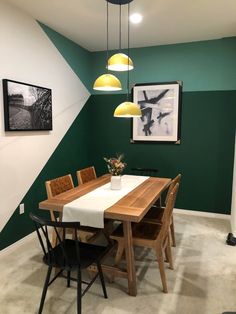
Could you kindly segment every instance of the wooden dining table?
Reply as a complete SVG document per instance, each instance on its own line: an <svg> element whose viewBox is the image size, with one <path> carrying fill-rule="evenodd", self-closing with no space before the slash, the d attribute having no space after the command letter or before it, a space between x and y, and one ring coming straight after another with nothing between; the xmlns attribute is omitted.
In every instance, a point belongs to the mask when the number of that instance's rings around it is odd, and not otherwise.
<svg viewBox="0 0 236 314"><path fill-rule="evenodd" d="M104 218L111 219L117 221L121 221L123 224L124 239L125 243L126 270L120 270L114 267L103 265L103 271L110 273L114 276L125 278L128 280L128 293L133 296L137 295L136 275L134 253L133 247L131 223L134 222L138 223L143 218L150 208L160 197L163 191L169 186L171 179L167 178L149 177L145 181L138 186L112 206L108 208L104 211ZM110 175L105 175L55 196L55 197L45 200L39 203L39 208L45 210L62 213L64 205L84 195L109 182L110 180Z"/></svg>

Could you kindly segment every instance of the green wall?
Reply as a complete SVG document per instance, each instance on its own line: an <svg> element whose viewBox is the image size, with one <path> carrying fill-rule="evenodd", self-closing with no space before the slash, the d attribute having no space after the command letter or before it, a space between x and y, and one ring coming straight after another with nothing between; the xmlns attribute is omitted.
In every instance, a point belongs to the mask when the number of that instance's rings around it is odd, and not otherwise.
<svg viewBox="0 0 236 314"><path fill-rule="evenodd" d="M181 145L154 143L138 143L134 144L130 143L131 133L131 119L113 118L113 112L116 106L125 99L125 95L93 95L87 104L93 135L93 140L89 148L89 154L99 174L105 173L106 168L103 158L114 156L118 153L124 153L128 165L127 172L133 167L153 167L159 169L159 177L173 177L180 172L183 176L178 199L176 207L186 209L229 214L230 210L232 183L235 127L236 113L236 91L217 91L209 92L183 92L181 123Z"/></svg>
<svg viewBox="0 0 236 314"><path fill-rule="evenodd" d="M92 91L92 70L91 66L92 60L92 56L90 52L52 29L45 25L39 22L39 24L43 30L67 62L71 68L90 92Z"/></svg>
<svg viewBox="0 0 236 314"><path fill-rule="evenodd" d="M87 131L90 118L88 114L87 106L85 105L60 143L39 175L35 180L31 187L21 202L25 204L25 215L19 215L18 207L0 234L0 250L15 242L33 231L33 226L32 222L29 218L29 214L31 211L41 215L48 215L48 212L39 211L38 206L39 202L47 198L45 186L45 181L57 177L70 173L72 174L75 186L77 184L76 171L88 165L89 156L87 143L89 142L89 136Z"/></svg>
<svg viewBox="0 0 236 314"><path fill-rule="evenodd" d="M182 132L181 145L165 144L130 144L131 121L126 119L119 119L113 118L113 112L116 106L126 98L123 94L92 95L90 98L33 184L22 201L25 205L25 215L19 215L18 208L0 234L0 250L20 239L32 231L32 224L28 217L29 211L37 211L39 201L46 198L44 183L48 179L70 173L74 176L77 169L94 164L99 175L104 173L106 169L103 156L113 156L117 153L124 153L128 167L127 171L134 166L159 168L159 176L173 177L180 172L184 174L177 204L178 208L192 209L220 213L230 213L230 207L232 184L234 141L236 114L236 69L236 37L218 40L135 49L131 49L131 55L135 65L135 70L131 72L131 84L150 82L161 82L177 80L183 81ZM92 85L97 76L104 73L105 59L104 52L91 53L41 23L42 28L65 59L87 88L92 92ZM126 87L126 73L118 74Z"/></svg>
<svg viewBox="0 0 236 314"><path fill-rule="evenodd" d="M94 150L97 154L93 162L101 173L106 169L102 159L103 155L112 156L120 152L125 153L128 166L153 167L159 168L159 176L173 177L180 172L184 175L180 190L177 206L179 208L230 214L236 118L236 105L235 101L236 91L236 36L217 40L131 49L131 56L136 68L130 72L131 85L138 83L164 82L180 80L183 84L182 128L180 145L154 143L136 144L130 144L130 136L131 121L124 119L113 119L113 112L116 106L126 99L122 94L125 90L127 73L114 73L121 79L124 90L118 93L99 95L96 91L91 99L90 107L93 127L96 131L96 138L90 151ZM106 57L104 52L93 52L93 80L103 72Z"/></svg>
<svg viewBox="0 0 236 314"><path fill-rule="evenodd" d="M131 49L130 54L135 66L134 70L130 72L130 78L131 85L137 83L164 82L180 80L184 82L183 91L198 91L221 90L236 90L236 37L231 37L218 40L205 41L180 44ZM94 52L92 60L93 62L93 81L104 72L106 57L105 52ZM126 74L117 72L114 74L121 79L123 88L126 89ZM93 91L94 95L100 92Z"/></svg>

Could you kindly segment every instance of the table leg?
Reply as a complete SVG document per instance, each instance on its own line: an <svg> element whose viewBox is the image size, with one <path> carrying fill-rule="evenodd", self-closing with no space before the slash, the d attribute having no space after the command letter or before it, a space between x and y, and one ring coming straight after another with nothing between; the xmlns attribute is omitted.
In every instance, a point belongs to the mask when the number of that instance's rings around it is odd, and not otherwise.
<svg viewBox="0 0 236 314"><path fill-rule="evenodd" d="M132 233L131 222L125 221L123 223L124 240L125 244L125 251L127 267L128 283L128 293L132 296L136 296L137 294L136 278L135 263L133 246Z"/></svg>

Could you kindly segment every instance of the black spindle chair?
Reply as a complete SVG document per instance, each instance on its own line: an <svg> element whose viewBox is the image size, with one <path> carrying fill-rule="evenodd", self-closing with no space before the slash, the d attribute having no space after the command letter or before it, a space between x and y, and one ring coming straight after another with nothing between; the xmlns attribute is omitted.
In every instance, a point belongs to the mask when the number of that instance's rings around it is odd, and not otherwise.
<svg viewBox="0 0 236 314"><path fill-rule="evenodd" d="M131 174L145 176L151 176L156 177L159 170L155 168L150 168L134 167L136 168L131 168Z"/></svg>
<svg viewBox="0 0 236 314"><path fill-rule="evenodd" d="M159 170L155 168L150 168L134 167L136 168L131 168L130 174L135 175L144 176L157 177ZM162 207L162 203L161 196L160 196L156 203L156 206Z"/></svg>
<svg viewBox="0 0 236 314"><path fill-rule="evenodd" d="M30 217L34 222L39 241L44 254L43 261L48 267L48 269L44 285L38 314L42 313L44 303L48 287L57 277L62 276L67 278L67 287L70 287L70 280L73 280L77 282L77 313L81 314L81 297L87 292L98 276L100 277L104 297L107 298L106 288L101 266L101 259L106 253L109 247L106 247L80 242L77 237L77 231L80 227L80 222L69 222L49 221L30 213ZM96 264L98 271L97 273L90 282L86 282L81 279L81 270L86 268L94 263ZM57 244L54 248L50 240L48 227L53 227L57 240ZM67 234L66 231L67 228L74 230L75 239L66 239ZM50 281L51 274L53 267L59 270L55 276ZM76 279L71 277L71 271L75 271L77 271ZM83 292L81 287L83 283L87 285ZM66 276L63 276L63 271L66 271Z"/></svg>

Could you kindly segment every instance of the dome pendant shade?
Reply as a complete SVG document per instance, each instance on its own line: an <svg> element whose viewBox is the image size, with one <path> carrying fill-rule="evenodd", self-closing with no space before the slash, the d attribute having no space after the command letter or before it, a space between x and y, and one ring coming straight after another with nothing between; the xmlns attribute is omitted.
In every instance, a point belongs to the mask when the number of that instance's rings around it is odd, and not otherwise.
<svg viewBox="0 0 236 314"><path fill-rule="evenodd" d="M114 117L132 118L133 117L141 117L142 115L141 109L140 109L139 105L132 102L127 102L129 101L121 103L115 110L114 113Z"/></svg>
<svg viewBox="0 0 236 314"><path fill-rule="evenodd" d="M94 90L105 91L118 91L122 89L121 82L114 75L110 74L104 74L100 76L96 79L96 80L93 87Z"/></svg>
<svg viewBox="0 0 236 314"><path fill-rule="evenodd" d="M128 71L133 69L134 67L132 60L126 54L122 53L117 53L110 57L108 61L108 69L114 71Z"/></svg>

